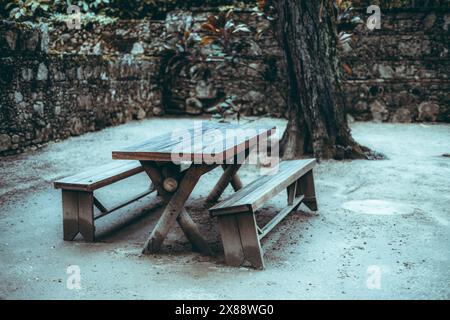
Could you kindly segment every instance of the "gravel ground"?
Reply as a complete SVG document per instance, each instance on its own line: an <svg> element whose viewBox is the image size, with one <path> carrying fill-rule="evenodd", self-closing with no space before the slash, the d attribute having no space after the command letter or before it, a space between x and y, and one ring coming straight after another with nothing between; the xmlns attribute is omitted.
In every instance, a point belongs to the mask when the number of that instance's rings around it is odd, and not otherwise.
<svg viewBox="0 0 450 320"><path fill-rule="evenodd" d="M75 242L62 242L61 193L51 187L53 180L111 161L111 150L161 133L175 127L188 127L193 121L179 117L139 121L51 144L34 152L0 159L0 298L5 299L310 299L450 299L450 158L442 156L450 152L450 125L352 123L353 135L358 141L386 155L389 159L381 161L327 161L320 164L315 172L320 211L317 215L306 212L291 215L263 241L267 269L263 271L225 267L216 221L209 217L203 205L204 197L222 173L216 170L203 177L187 206L216 253L214 257L204 257L192 252L180 229L173 228L159 255L141 256L142 243L162 212L145 210L154 199L150 196L98 222L99 242L90 245L77 238ZM143 174L100 191L99 196L111 204L146 187L149 179ZM268 220L285 202L284 193L272 201L260 213L258 220ZM79 266L81 273L81 289L68 289L68 267L72 265ZM257 168L245 166L240 175L245 184L254 179L258 172ZM285 121L261 118L258 122L275 124L283 131Z"/></svg>

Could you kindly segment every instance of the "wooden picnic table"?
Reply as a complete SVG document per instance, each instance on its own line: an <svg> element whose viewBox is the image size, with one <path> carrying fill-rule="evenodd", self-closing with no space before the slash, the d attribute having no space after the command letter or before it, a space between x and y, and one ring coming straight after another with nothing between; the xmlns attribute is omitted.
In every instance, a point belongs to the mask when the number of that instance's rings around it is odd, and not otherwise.
<svg viewBox="0 0 450 320"><path fill-rule="evenodd" d="M154 253L158 252L172 225L177 222L192 245L193 249L204 254L211 254L210 248L200 232L197 226L185 208L185 204L201 177L219 166L223 167L223 174L207 198L207 202L216 202L229 184L237 191L243 187L237 173L242 164L238 159L245 159L251 150L267 140L277 129L272 126L242 126L231 124L216 124L204 121L201 126L195 125L177 134L175 130L126 148L117 150L112 153L113 159L132 160L139 160L165 204L165 208L159 220L145 243L143 253ZM193 144L191 150L186 150L186 140L174 139L181 136L188 136ZM183 156L184 162L173 161L175 152L184 151ZM242 130L251 128L256 129L250 134L242 134ZM236 136L230 140L230 130L235 130ZM213 158L218 160L218 156L226 161L212 163Z"/></svg>

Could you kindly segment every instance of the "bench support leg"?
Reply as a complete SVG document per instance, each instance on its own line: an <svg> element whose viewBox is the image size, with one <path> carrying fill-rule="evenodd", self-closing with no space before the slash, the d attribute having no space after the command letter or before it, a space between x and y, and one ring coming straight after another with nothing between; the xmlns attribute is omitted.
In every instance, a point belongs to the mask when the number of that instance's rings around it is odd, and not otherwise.
<svg viewBox="0 0 450 320"><path fill-rule="evenodd" d="M94 201L92 192L79 192L78 195L79 204L78 206L79 212L78 210L79 224L79 230L85 241L90 242L95 242L94 210Z"/></svg>
<svg viewBox="0 0 450 320"><path fill-rule="evenodd" d="M288 203L288 205L292 205L294 202L296 195L297 191L297 187L298 183L296 181L287 188L288 199L287 201Z"/></svg>
<svg viewBox="0 0 450 320"><path fill-rule="evenodd" d="M62 190L63 219L63 239L66 241L73 241L76 236L79 232L78 223L78 192L72 191Z"/></svg>
<svg viewBox="0 0 450 320"><path fill-rule="evenodd" d="M95 242L94 209L94 198L92 192L85 192L62 190L63 216L63 225L64 241L73 241L77 234L80 233L87 242Z"/></svg>
<svg viewBox="0 0 450 320"><path fill-rule="evenodd" d="M222 216L218 218L221 235L225 254L225 258L228 265L237 267L244 266L250 266L259 269L264 269L264 265L263 254L258 235L258 228L256 224L255 218L253 213L246 213L246 214Z"/></svg>
<svg viewBox="0 0 450 320"><path fill-rule="evenodd" d="M311 170L306 174L298 180L297 189L297 196L304 195L305 197L304 201L303 202L310 210L314 211L318 211L318 208L316 196L313 171Z"/></svg>
<svg viewBox="0 0 450 320"><path fill-rule="evenodd" d="M219 227L223 245L226 263L230 266L239 267L243 264L244 260L244 256L241 242L240 238L238 222L235 215L231 215L217 217L218 219Z"/></svg>

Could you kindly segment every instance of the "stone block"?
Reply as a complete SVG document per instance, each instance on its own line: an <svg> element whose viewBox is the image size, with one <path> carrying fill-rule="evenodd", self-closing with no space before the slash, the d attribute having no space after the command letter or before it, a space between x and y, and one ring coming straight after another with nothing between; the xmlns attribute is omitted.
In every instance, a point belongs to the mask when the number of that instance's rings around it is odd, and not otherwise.
<svg viewBox="0 0 450 320"><path fill-rule="evenodd" d="M12 145L12 141L10 136L6 134L0 134L0 152L2 152L10 149Z"/></svg>

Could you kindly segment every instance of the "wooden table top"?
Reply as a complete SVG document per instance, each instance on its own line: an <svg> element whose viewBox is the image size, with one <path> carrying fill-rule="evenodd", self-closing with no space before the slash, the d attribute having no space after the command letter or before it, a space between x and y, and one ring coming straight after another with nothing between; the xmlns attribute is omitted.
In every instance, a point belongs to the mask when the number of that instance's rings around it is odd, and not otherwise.
<svg viewBox="0 0 450 320"><path fill-rule="evenodd" d="M234 155L256 145L271 136L276 130L276 126L260 125L248 125L225 124L206 122L197 123L190 128L175 130L122 149L116 150L112 152L113 159L133 160L167 162L172 162L174 153L176 154L183 153L183 159L189 159L196 162L200 159L206 160L212 158L217 159L218 154L224 159Z"/></svg>

